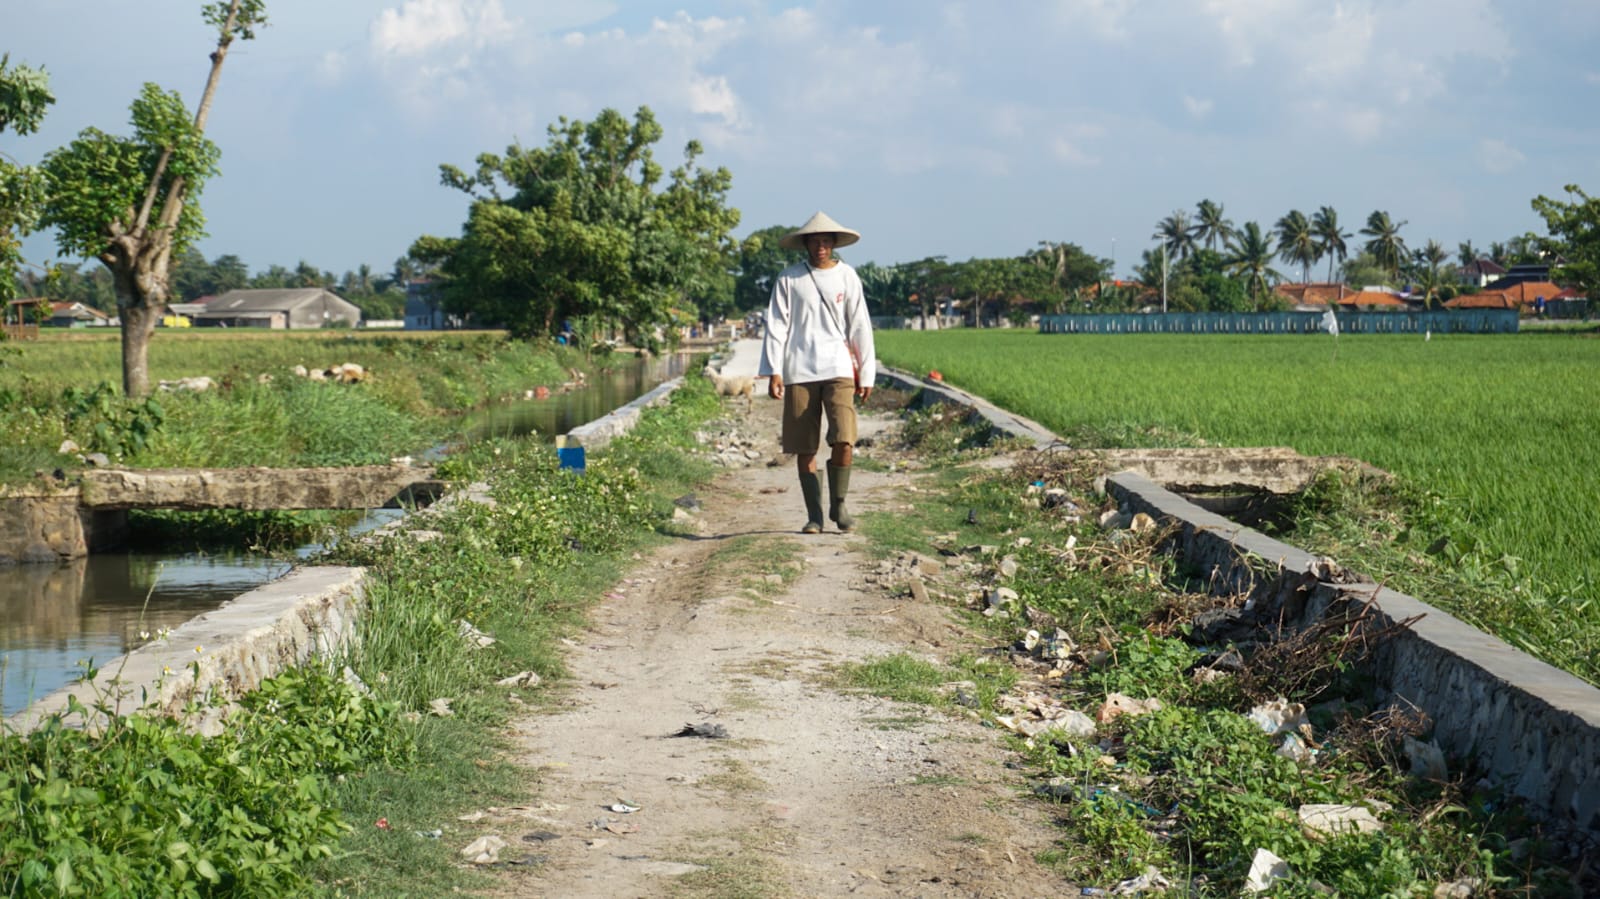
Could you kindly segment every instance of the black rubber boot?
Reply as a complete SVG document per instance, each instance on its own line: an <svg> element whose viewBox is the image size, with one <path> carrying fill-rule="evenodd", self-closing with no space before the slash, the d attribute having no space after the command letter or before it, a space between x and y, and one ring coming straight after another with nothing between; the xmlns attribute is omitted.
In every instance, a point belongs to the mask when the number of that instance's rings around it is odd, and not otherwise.
<svg viewBox="0 0 1600 899"><path fill-rule="evenodd" d="M841 531L851 531L855 525L855 520L845 508L845 500L848 493L851 470L849 466L836 466L830 461L828 465L828 475L830 499L829 517Z"/></svg>
<svg viewBox="0 0 1600 899"><path fill-rule="evenodd" d="M807 509L807 521L802 529L802 533L811 534L820 533L823 527L822 494L821 481L816 471L799 474L802 495Z"/></svg>

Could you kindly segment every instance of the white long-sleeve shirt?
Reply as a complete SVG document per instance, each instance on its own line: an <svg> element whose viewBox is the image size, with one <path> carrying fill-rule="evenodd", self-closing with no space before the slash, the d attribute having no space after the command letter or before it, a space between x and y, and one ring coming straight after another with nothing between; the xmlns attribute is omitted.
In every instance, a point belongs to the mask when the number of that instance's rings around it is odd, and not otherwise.
<svg viewBox="0 0 1600 899"><path fill-rule="evenodd" d="M859 384L873 386L877 369L870 317L859 277L853 267L840 261L828 269L813 268L803 261L784 269L775 280L766 318L766 328L757 376L781 375L785 383L802 383L852 377L854 370L846 340L855 343L861 362ZM830 311L822 306L825 301L834 308Z"/></svg>

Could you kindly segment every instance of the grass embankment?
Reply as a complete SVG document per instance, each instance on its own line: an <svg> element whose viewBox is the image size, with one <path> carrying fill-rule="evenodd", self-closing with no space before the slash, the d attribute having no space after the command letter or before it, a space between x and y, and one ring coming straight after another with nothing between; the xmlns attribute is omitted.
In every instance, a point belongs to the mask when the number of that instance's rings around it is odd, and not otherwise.
<svg viewBox="0 0 1600 899"><path fill-rule="evenodd" d="M528 691L496 686L495 680L530 670L548 679L560 675L559 638L571 630L632 549L654 538L671 521L671 498L711 469L687 454L696 425L720 408L702 379L695 379L667 405L647 411L635 433L592 455L583 477L558 470L553 451L534 440L487 440L446 461L441 473L459 483L488 482L495 501L420 515L414 524L440 535L424 543L396 537L371 545L346 544L336 561L368 565L373 576L355 650L329 667L289 672L247 699L224 736L201 741L167 720L122 719L101 737L57 728L0 739L0 892L6 895L267 896L318 893L391 896L441 895L484 883L458 865L458 846L431 836L464 812L513 803L524 794L526 774L500 759L501 729ZM492 652L475 651L461 633L462 621L498 639ZM365 686L354 685L337 673L346 664Z"/></svg>
<svg viewBox="0 0 1600 899"><path fill-rule="evenodd" d="M847 678L864 690L972 716L1010 730L1036 795L1051 806L1062 837L1042 858L1073 882L1111 892L1210 897L1239 896L1261 849L1283 860L1282 876L1262 896L1593 895L1593 877L1575 844L1522 817L1519 805L1468 779L1407 763L1408 740L1426 737L1426 722L1377 704L1361 665L1379 634L1327 627L1274 643L1263 631L1217 639L1191 633L1195 616L1230 601L1191 592L1159 547L1158 530L1102 529L1096 522L1104 497L1093 492L1096 463L1085 456L1024 454L1016 467L1001 472L981 463L982 428L944 411L913 415L907 432L937 459L914 497L896 513L864 515L864 531L880 555L937 550L964 562L926 584L929 594L945 601L998 651L968 653L937 664L911 655L888 656L849 669ZM1332 833L1315 829L1319 805L1370 817L1360 830ZM1265 710L1276 703L1287 726L1269 735ZM1113 890L1114 885L1144 877L1144 889Z"/></svg>
<svg viewBox="0 0 1600 899"><path fill-rule="evenodd" d="M1435 335L1430 341L1410 336L1039 335L1032 331L883 332L877 342L885 362L913 373L938 368L948 381L1038 421L1079 447L1249 446L1286 445L1308 455L1343 455L1360 459L1398 475L1399 486L1325 484L1306 500L1331 515L1304 519L1289 541L1328 554L1450 612L1596 684L1600 679L1600 522L1589 510L1600 507L1600 447L1591 436L1600 432L1600 341L1591 333L1545 333L1508 336Z"/></svg>
<svg viewBox="0 0 1600 899"><path fill-rule="evenodd" d="M121 396L120 344L115 333L48 335L38 341L0 343L0 429L8 438L0 447L0 482L15 482L41 470L80 465L74 456L56 453L68 438L86 452L105 452L114 462L132 467L195 466L294 466L376 464L426 448L450 433L453 416L540 385L555 386L569 380L571 368L590 368L598 362L573 351L537 347L493 333L368 334L356 332L251 332L245 331L159 331L149 345L152 382L206 376L219 385L208 391L157 391L148 401L130 402ZM350 362L363 367L360 385L314 380L294 374L294 369L323 370Z"/></svg>

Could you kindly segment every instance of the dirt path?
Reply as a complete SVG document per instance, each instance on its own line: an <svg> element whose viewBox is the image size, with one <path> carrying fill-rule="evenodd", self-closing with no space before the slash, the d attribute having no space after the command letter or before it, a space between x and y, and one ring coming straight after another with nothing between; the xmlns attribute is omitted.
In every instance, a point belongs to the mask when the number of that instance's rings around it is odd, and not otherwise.
<svg viewBox="0 0 1600 899"><path fill-rule="evenodd" d="M499 895L565 897L1047 896L1074 890L1033 860L1052 840L1046 809L1019 798L1000 733L974 721L844 691L829 680L835 665L902 652L940 659L967 645L951 613L881 580L859 534L799 535L803 514L792 464L724 471L699 497L695 532L641 558L596 610L594 630L575 642L569 656L574 686L557 713L530 715L515 725L518 760L539 772L540 790L521 814L531 840L506 848L507 856L534 851L544 862L507 869ZM857 509L894 508L911 476L856 470L852 496ZM759 449L776 458L777 403L760 399L746 429L775 438ZM689 724L721 725L726 739L672 736ZM862 433L882 432L891 420L869 416ZM620 801L639 807L634 813L611 810Z"/></svg>

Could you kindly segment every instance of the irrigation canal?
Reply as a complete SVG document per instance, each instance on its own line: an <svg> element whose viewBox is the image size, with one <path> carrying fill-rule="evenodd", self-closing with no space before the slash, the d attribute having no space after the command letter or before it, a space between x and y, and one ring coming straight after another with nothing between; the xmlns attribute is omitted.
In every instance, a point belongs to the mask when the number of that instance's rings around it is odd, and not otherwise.
<svg viewBox="0 0 1600 899"><path fill-rule="evenodd" d="M101 553L60 565L23 565L0 570L0 717L7 717L80 676L86 662L101 664L127 652L162 632L284 574L293 566L291 561L238 551L211 553ZM536 433L548 440L617 409L687 369L691 356L678 354L645 360L594 376L586 386L533 399L495 406L470 418L463 429L466 441ZM372 510L350 530L355 533L381 525L402 513L395 510ZM296 549L296 557L306 558L322 548L316 544Z"/></svg>

